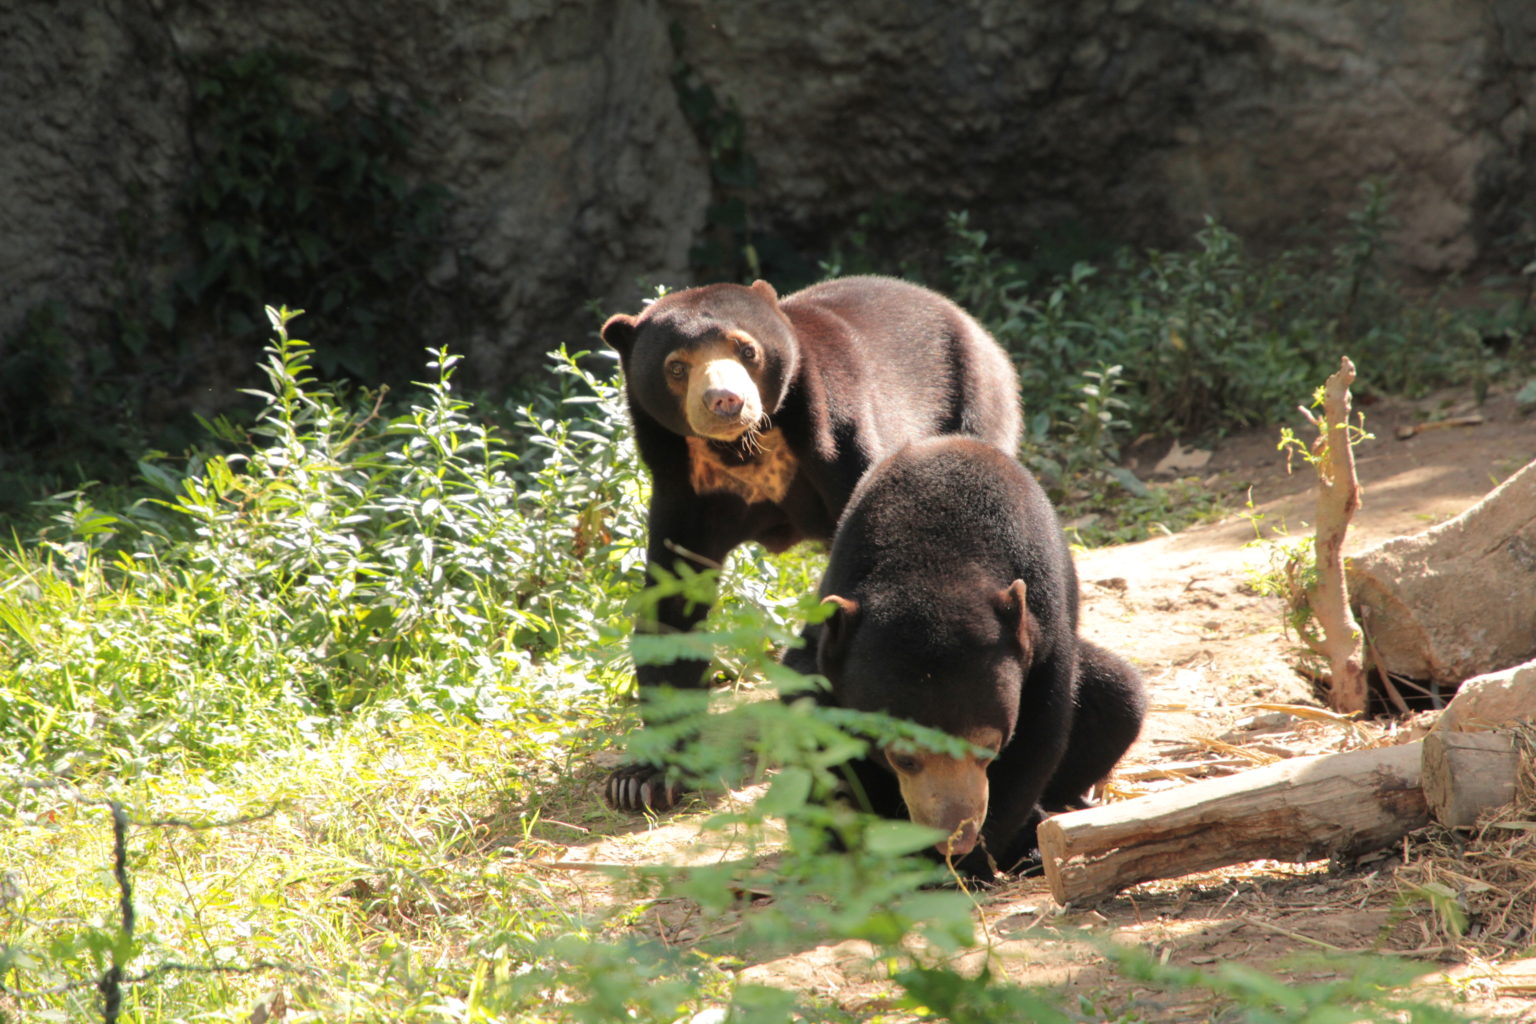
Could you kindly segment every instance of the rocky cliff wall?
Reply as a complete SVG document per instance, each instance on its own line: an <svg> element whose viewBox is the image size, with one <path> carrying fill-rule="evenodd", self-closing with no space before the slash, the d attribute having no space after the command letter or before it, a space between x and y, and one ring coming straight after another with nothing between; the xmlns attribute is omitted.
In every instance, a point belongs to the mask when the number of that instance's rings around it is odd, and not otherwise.
<svg viewBox="0 0 1536 1024"><path fill-rule="evenodd" d="M1536 95L1536 6L1524 2L1221 0L1088 0L1076 3L802 0L789 20L780 6L673 0L667 5L683 27L690 60L717 90L739 102L762 169L765 210L812 231L837 225L882 193L897 192L977 211L977 220L1018 238L1058 217L1145 241L1177 242L1212 212L1244 236L1275 240L1350 209L1366 176L1391 179L1404 256L1413 267L1432 272L1465 268L1501 227L1494 212L1532 184L1530 109Z"/></svg>
<svg viewBox="0 0 1536 1024"><path fill-rule="evenodd" d="M291 80L302 101L318 106L339 87L364 101L391 96L426 110L412 159L414 176L450 189L450 227L430 278L443 290L477 297L474 337L440 337L425 323L422 343L468 347L482 379L502 380L562 341L585 343L595 339L595 315L583 306L593 300L635 297L637 279L680 281L710 191L704 153L679 111L669 77L674 59L665 12L643 0L552 2L373 0L273 0L257 4L161 0L67 0L13 5L0 18L0 138L0 273L0 340L13 335L28 309L61 298L73 329L85 330L118 293L124 273L170 277L172 266L123 265L123 213L139 226L173 223L196 144L190 131L192 60L264 47L297 56Z"/></svg>
<svg viewBox="0 0 1536 1024"><path fill-rule="evenodd" d="M1391 178L1402 251L1411 266L1433 272L1467 267L1530 212L1536 150L1529 112L1536 101L1536 6L1522 0L1163 0L1079 0L1022 4L1005 0L788 0L768 5L709 0L267 0L64 0L6 5L0 29L0 339L15 338L28 309L59 301L73 330L88 330L126 273L168 279L174 269L124 243L124 211L144 222L172 224L195 144L189 132L188 58L267 47L298 55L298 93L317 105L335 88L423 101L428 109L412 156L413 174L451 190L450 229L430 275L433 286L477 304L467 338L440 338L424 323L422 343L467 347L484 380L505 381L559 341L591 343L600 308L632 308L647 281L684 282L711 195L710 152L682 111L671 77L680 62L739 113L757 173L751 204L759 227L814 246L881 198L899 194L932 208L965 209L1002 240L1023 245L1043 225L1070 220L1126 240L1176 243L1209 212L1256 240L1279 239L1351 207L1363 177Z"/></svg>

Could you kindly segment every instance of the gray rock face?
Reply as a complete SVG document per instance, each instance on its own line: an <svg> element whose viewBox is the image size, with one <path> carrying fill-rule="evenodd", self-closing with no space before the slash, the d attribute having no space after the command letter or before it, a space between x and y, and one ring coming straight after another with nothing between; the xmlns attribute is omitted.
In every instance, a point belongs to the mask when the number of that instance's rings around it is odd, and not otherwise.
<svg viewBox="0 0 1536 1024"><path fill-rule="evenodd" d="M173 188L188 154L185 134L176 112L187 105L184 85L176 74L168 47L139 5L78 3L9 5L0 19L0 81L0 229L0 340L11 334L27 310L52 299L69 306L98 304L118 259L131 244L120 236L115 221L121 212L137 205L152 220L171 216Z"/></svg>
<svg viewBox="0 0 1536 1024"><path fill-rule="evenodd" d="M1529 108L1536 98L1536 9L1513 0L1476 7L1450 0L1404 4L1381 0L1296 3L1289 0L1188 0L1177 4L1116 0L1039 4L801 0L792 19L781 5L722 4L714 0L672 0L692 62L721 94L735 97L747 122L768 194L760 206L782 222L814 228L843 222L878 194L902 193L976 211L972 221L1016 237L1054 219L1069 218L1148 242L1180 241L1211 212L1243 236L1274 240L1319 217L1337 217L1358 203L1357 186L1370 175L1391 178L1404 257L1425 272L1463 268L1476 256L1512 191L1531 185Z"/></svg>
<svg viewBox="0 0 1536 1024"><path fill-rule="evenodd" d="M174 223L177 194L193 152L189 138L190 88L182 63L189 56L270 48L302 57L292 81L299 96L317 107L338 86L362 97L411 96L433 110L414 154L416 175L453 191L450 239L431 278L444 288L466 281L486 305L471 320L488 326L475 338L440 337L423 324L423 342L467 349L482 380L504 381L562 341L595 345L599 319L584 304L638 299L637 279L678 281L686 274L688 249L709 197L704 154L678 109L668 78L673 60L665 19L654 3L615 0L568 3L487 0L425 5L409 0L279 0L258 4L66 0L58 4L10 4L0 20L0 58L8 87L0 91L0 251L0 338L11 337L28 309L50 299L61 300L72 327L84 331L111 301L125 243L116 220L125 210L144 225Z"/></svg>
<svg viewBox="0 0 1536 1024"><path fill-rule="evenodd" d="M601 308L635 310L646 280L688 284L687 251L702 230L711 189L707 152L684 118L669 77L679 59L739 110L760 172L752 203L763 228L802 240L826 237L882 196L905 195L933 208L973 210L973 222L1013 242L1052 222L1075 221L1128 240L1177 243L1209 212L1259 242L1354 207L1363 177L1390 176L1404 257L1426 272L1463 268L1515 220L1536 179L1530 108L1536 100L1536 8L1524 1L1220 0L1067 2L806 0L760 5L709 0L466 0L425 4L413 0L66 0L5 5L0 24L0 345L41 302L58 300L72 330L87 331L128 269L163 283L173 272L122 224L174 225L177 193L193 155L186 57L269 47L299 55L298 94L318 106L338 86L361 96L416 96L434 111L417 140L414 173L453 191L450 236L429 283L477 297L470 337L440 337L425 323L422 342L466 349L482 380L505 383L558 343L593 344Z"/></svg>

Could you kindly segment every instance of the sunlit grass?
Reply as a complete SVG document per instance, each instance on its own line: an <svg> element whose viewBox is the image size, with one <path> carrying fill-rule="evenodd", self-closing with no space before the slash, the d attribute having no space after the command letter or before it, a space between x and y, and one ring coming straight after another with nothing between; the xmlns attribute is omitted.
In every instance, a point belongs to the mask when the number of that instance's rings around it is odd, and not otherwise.
<svg viewBox="0 0 1536 1024"><path fill-rule="evenodd" d="M48 786L11 793L4 835L8 883L15 895L0 918L0 942L8 951L6 990L20 994L77 983L79 987L44 1001L0 995L18 1011L52 1004L81 1020L100 1014L97 985L107 948L121 927L110 815L101 794L112 790L129 815L128 852L137 929L127 976L164 969L127 989L123 1020L246 1019L258 1002L284 987L290 1005L321 1019L461 1020L462 1014L431 1009L435 1001L466 992L478 965L474 951L488 933L509 932L533 939L580 929L568 877L528 867L528 855L541 852L539 814L554 799L563 818L606 817L573 764L611 736L604 714L542 705L543 742L515 730L413 716L382 730L358 725L327 741L239 766L220 779L197 771L120 786Z"/></svg>

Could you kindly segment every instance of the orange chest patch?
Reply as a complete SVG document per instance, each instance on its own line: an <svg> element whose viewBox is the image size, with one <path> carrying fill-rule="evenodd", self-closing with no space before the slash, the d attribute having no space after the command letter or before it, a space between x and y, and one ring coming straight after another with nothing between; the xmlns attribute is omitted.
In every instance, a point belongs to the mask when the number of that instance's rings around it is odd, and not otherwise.
<svg viewBox="0 0 1536 1024"><path fill-rule="evenodd" d="M779 503L783 500L798 469L798 463L779 429L774 429L757 436L755 445L747 451L739 444L723 447L697 437L687 437L690 460L690 482L696 494L726 493L736 495L748 503L765 502Z"/></svg>

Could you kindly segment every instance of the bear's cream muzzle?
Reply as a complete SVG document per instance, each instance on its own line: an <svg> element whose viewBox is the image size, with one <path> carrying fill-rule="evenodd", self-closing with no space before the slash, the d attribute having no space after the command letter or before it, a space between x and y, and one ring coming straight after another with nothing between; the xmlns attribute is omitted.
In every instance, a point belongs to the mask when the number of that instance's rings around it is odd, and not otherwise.
<svg viewBox="0 0 1536 1024"><path fill-rule="evenodd" d="M975 757L956 758L940 754L922 756L923 770L912 774L897 771L898 782L912 822L939 829L947 836L934 845L940 853L950 858L963 857L976 847L988 808L989 788L986 763Z"/></svg>
<svg viewBox="0 0 1536 1024"><path fill-rule="evenodd" d="M700 436L713 440L734 441L758 424L763 416L762 400L756 384L748 370L735 357L723 356L707 359L695 365L690 375L685 403L685 413L690 429Z"/></svg>

